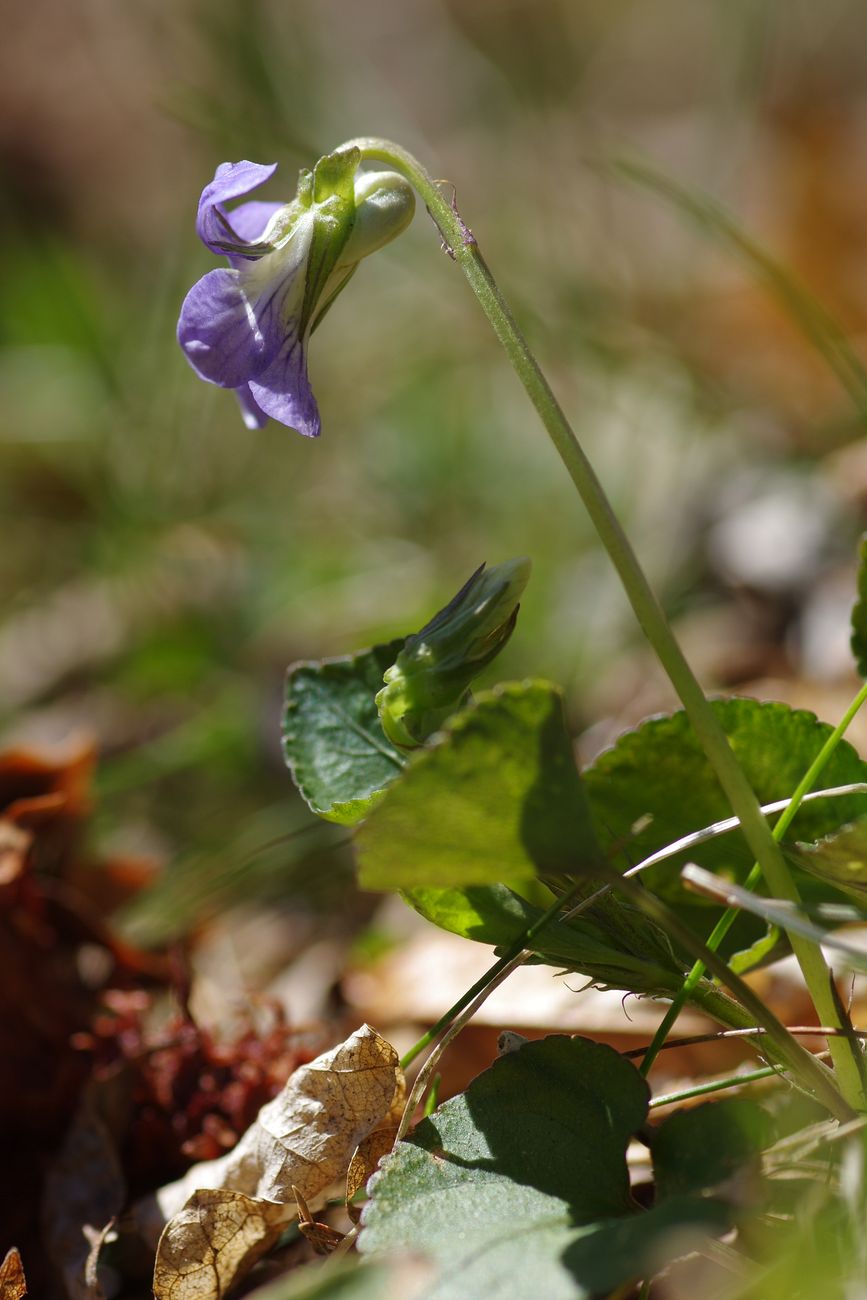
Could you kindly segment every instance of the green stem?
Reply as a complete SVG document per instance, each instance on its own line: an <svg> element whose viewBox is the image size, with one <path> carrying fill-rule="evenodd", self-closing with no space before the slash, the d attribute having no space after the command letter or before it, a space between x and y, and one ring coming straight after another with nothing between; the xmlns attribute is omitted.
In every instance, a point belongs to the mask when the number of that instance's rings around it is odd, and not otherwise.
<svg viewBox="0 0 867 1300"><path fill-rule="evenodd" d="M516 948L510 948L508 953L489 968L482 977L453 1004L427 1032L405 1053L400 1062L401 1067L404 1071L439 1035L509 964L524 946L524 935Z"/></svg>
<svg viewBox="0 0 867 1300"><path fill-rule="evenodd" d="M532 954L529 950L533 941L549 923L559 918L563 908L584 888L584 881L578 881L566 894L557 897L551 905L532 924L522 931L504 953L471 988L466 991L408 1051L400 1061L401 1068L405 1070L471 1003L500 977L521 956L524 960Z"/></svg>
<svg viewBox="0 0 867 1300"><path fill-rule="evenodd" d="M701 960L713 976L727 987L740 1006L737 1010L737 1019L741 1019L745 1010L765 1032L764 1046L787 1069L838 1119L845 1122L858 1113L835 1086L835 1078L793 1036L756 993L715 953L704 944L667 904L636 881L610 872L611 883L640 910L664 929L675 942ZM720 1011L711 1011L718 1018L722 1018ZM720 997L719 989L709 991ZM708 1011L714 1003L708 1002Z"/></svg>
<svg viewBox="0 0 867 1300"><path fill-rule="evenodd" d="M555 446L614 565L641 628L677 691L695 732L741 826L742 832L774 896L800 902L790 871L760 812L758 801L729 744L725 734L668 625L667 619L651 587L598 479L486 265L474 236L431 176L410 153L390 142L373 137L351 141L367 160L383 162L405 176L423 199L452 257L459 264ZM820 1021L842 1028L830 983L830 973L819 946L795 934L789 936ZM850 1042L834 1039L834 1061L842 1092L854 1106L867 1109L859 1068Z"/></svg>
<svg viewBox="0 0 867 1300"><path fill-rule="evenodd" d="M699 1084L682 1091L655 1097L650 1103L650 1109L673 1104L773 1077L779 1077L779 1070L775 1067L765 1067L723 1079Z"/></svg>
<svg viewBox="0 0 867 1300"><path fill-rule="evenodd" d="M827 739L794 792L788 805L773 828L772 835L778 843L789 828L803 800L817 781L852 721L867 698L867 682L857 693L837 726ZM705 969L702 962L698 960L691 969L681 989L669 1007L657 1030L640 1067L642 1073L647 1075L679 1014L701 981ZM729 908L718 921L706 942L711 951L717 951L738 915L738 908ZM755 863L745 882L745 888L753 889L761 876L760 864Z"/></svg>

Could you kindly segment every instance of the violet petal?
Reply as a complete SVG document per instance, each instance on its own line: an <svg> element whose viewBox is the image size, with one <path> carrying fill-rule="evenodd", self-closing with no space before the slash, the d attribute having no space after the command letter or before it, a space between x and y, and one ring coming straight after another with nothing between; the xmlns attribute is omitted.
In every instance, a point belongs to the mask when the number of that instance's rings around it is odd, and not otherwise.
<svg viewBox="0 0 867 1300"><path fill-rule="evenodd" d="M239 237L239 243L255 243L260 239L273 215L285 205L279 202L252 200L233 208L228 216L232 228Z"/></svg>
<svg viewBox="0 0 867 1300"><path fill-rule="evenodd" d="M236 163L224 163L219 166L212 181L203 189L198 207L196 230L201 240L211 251L219 255L221 251L218 244L225 243L229 235L218 214L217 206L249 193L267 181L275 172L277 164L258 164L244 160Z"/></svg>
<svg viewBox="0 0 867 1300"><path fill-rule="evenodd" d="M318 407L307 375L306 340L291 336L286 338L280 352L267 369L250 382L250 391L259 408L267 415L307 437L318 437L320 432L320 419Z"/></svg>
<svg viewBox="0 0 867 1300"><path fill-rule="evenodd" d="M206 274L189 291L182 306L177 331L178 340L191 366L202 378L224 387L237 388L267 364L279 344L279 337L264 335L239 282L237 270L217 269Z"/></svg>

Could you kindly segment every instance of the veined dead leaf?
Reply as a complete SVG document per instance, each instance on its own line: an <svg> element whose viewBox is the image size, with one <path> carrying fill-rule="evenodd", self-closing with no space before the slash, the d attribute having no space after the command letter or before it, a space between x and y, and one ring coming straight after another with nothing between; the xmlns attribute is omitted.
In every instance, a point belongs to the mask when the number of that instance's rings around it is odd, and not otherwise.
<svg viewBox="0 0 867 1300"><path fill-rule="evenodd" d="M235 1190L198 1190L166 1226L159 1241L152 1289L157 1300L219 1300L279 1238L283 1225L292 1218L294 1207L254 1199Z"/></svg>
<svg viewBox="0 0 867 1300"><path fill-rule="evenodd" d="M184 1178L160 1190L152 1200L138 1204L135 1216L142 1232L152 1231L156 1221L166 1222L157 1249L154 1290L159 1300L217 1300L274 1243L282 1226L297 1214L295 1188L310 1201L346 1172L352 1153L388 1112L402 1083L397 1053L375 1030L365 1024L344 1042L293 1073L282 1093L265 1106L234 1149L219 1159L193 1166Z"/></svg>
<svg viewBox="0 0 867 1300"><path fill-rule="evenodd" d="M353 1223L358 1223L362 1208L352 1204L353 1198L377 1169L381 1158L390 1152L394 1144L406 1102L406 1085L402 1070L398 1070L397 1087L389 1110L379 1124L362 1140L352 1158L347 1172L346 1189L346 1210Z"/></svg>
<svg viewBox="0 0 867 1300"><path fill-rule="evenodd" d="M21 1257L17 1248L12 1247L7 1252L0 1266L0 1300L22 1300L27 1293L27 1287Z"/></svg>

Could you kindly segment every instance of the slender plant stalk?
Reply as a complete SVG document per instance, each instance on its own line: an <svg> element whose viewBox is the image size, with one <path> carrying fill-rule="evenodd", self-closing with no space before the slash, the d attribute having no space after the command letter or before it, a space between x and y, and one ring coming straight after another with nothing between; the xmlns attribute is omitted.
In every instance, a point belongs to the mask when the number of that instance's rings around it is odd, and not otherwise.
<svg viewBox="0 0 867 1300"><path fill-rule="evenodd" d="M480 995L484 994L481 1001L505 978L503 971L507 974L527 960L532 954L530 947L533 941L549 923L558 919L563 908L583 887L583 882L579 881L564 896L558 896L548 909L529 926L521 932L504 953L471 988L467 990L409 1050L402 1058L400 1064L403 1070L428 1046L471 1004L475 1004Z"/></svg>
<svg viewBox="0 0 867 1300"><path fill-rule="evenodd" d="M748 1039L762 1036L765 1032L761 1027L754 1026L742 1028L731 1028L667 1040L661 1050L670 1050L708 1043L738 1039ZM846 1033L862 1040L867 1039L867 1030L844 1031L825 1026L786 1026L788 1032L794 1036L819 1037L828 1038ZM622 1052L625 1059L634 1059L642 1056L648 1049L640 1047ZM820 1052L816 1054L818 1058L828 1054Z"/></svg>
<svg viewBox="0 0 867 1300"><path fill-rule="evenodd" d="M829 736L794 792L789 803L773 828L772 836L778 843L789 828L803 800L819 778L846 731L867 697L867 682L857 693L837 726ZM698 960L691 969L680 991L671 1004L657 1030L640 1067L643 1074L647 1074L684 1005L690 998L703 977L705 968L702 962ZM721 917L706 941L708 949L715 952L729 931L738 914L738 908L729 908ZM761 876L761 867L756 862L745 882L745 888L753 889Z"/></svg>
<svg viewBox="0 0 867 1300"><path fill-rule="evenodd" d="M846 1121L856 1113L838 1091L833 1076L806 1051L756 994L688 929L669 907L635 881L609 869L608 874L611 884L630 898L632 902L690 952L702 957L707 968L732 991L734 999L704 981L693 991L692 1000L714 1018L731 1028L762 1036L766 1052L785 1068L837 1118ZM410 1060L430 1041L442 1025L442 1032L414 1082L395 1141L406 1135L416 1109L445 1050L488 997L516 969L532 955L531 942L569 901L569 895L556 900L513 944L506 953L411 1051ZM578 881L572 892L582 887Z"/></svg>
<svg viewBox="0 0 867 1300"><path fill-rule="evenodd" d="M669 627L663 611L595 473L483 259L475 237L435 181L411 154L387 140L363 137L352 142L367 160L383 162L404 175L419 193L438 228L447 251L460 266L554 444L613 563L639 623L679 695L696 734L741 825L743 833L773 895L799 903L798 891L787 865L760 812L758 801L730 746L724 732ZM841 1021L830 985L830 973L819 946L794 934L790 939L820 1021L837 1026ZM852 1105L867 1110L859 1067L850 1042L834 1040L833 1057L841 1091Z"/></svg>
<svg viewBox="0 0 867 1300"><path fill-rule="evenodd" d="M454 1020L481 993L506 969L517 954L511 947L505 956L492 965L478 981L457 1000L423 1036L405 1053L400 1062L401 1067L404 1071ZM522 933L518 950L523 948L525 937Z"/></svg>
<svg viewBox="0 0 867 1300"><path fill-rule="evenodd" d="M477 994L473 1000L464 1006L459 1014L447 1027L419 1072L408 1097L395 1139L395 1144L402 1140L408 1131L417 1108L444 1052L488 997L516 969L525 962L530 953L520 952L500 969Z"/></svg>
<svg viewBox="0 0 867 1300"><path fill-rule="evenodd" d="M709 1081L675 1093L661 1095L652 1099L650 1103L650 1110L674 1104L774 1077L779 1077L780 1071L775 1067L764 1067L759 1069L721 1079Z"/></svg>
<svg viewBox="0 0 867 1300"><path fill-rule="evenodd" d="M714 977L726 986L742 1007L765 1032L767 1043L774 1055L837 1119L846 1122L858 1114L835 1086L836 1076L832 1076L809 1051L802 1047L757 994L718 955L707 948L669 906L635 880L616 876L616 888L640 910L664 929L678 944L701 960ZM841 1040L829 1038L829 1050L833 1042Z"/></svg>

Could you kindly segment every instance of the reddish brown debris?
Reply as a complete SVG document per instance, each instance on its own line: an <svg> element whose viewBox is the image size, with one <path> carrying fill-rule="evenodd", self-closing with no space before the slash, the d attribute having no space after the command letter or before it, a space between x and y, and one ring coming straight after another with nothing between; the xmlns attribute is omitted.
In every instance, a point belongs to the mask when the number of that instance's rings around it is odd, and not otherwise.
<svg viewBox="0 0 867 1300"><path fill-rule="evenodd" d="M76 1035L76 1044L91 1053L95 1077L104 1077L121 1066L125 1071L130 1101L130 1119L121 1155L131 1197L136 1196L182 1174L190 1163L215 1158L231 1147L252 1122L262 1105L276 1096L294 1069L312 1059L316 1052L287 1023L280 1005L270 1005L270 1024L262 1031L246 1016L237 1036L224 1042L185 1015L177 1015L158 1032L148 1027L150 996L140 991L111 990L105 995L102 1012L94 1018L89 1033Z"/></svg>

